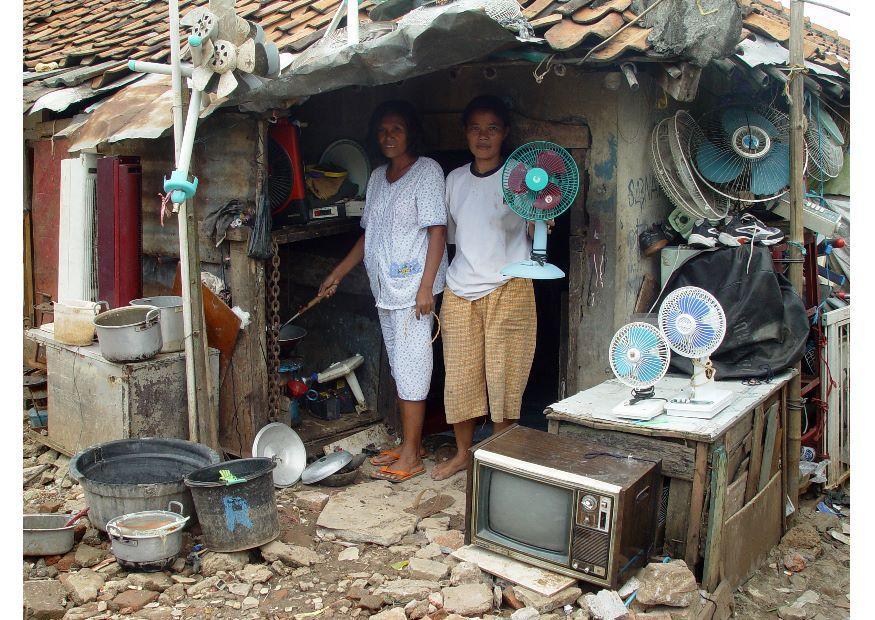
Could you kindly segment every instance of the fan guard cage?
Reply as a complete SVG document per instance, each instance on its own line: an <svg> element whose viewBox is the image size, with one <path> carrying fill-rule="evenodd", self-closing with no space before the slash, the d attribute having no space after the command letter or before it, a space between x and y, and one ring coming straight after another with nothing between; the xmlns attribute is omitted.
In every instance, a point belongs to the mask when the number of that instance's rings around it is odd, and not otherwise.
<svg viewBox="0 0 875 620"><path fill-rule="evenodd" d="M703 289L696 287L683 287L674 291L667 296L660 307L658 315L658 321L661 332L666 338L672 350L686 358L699 358L707 356L718 348L722 342L726 332L726 317L722 307L713 295Z"/></svg>
<svg viewBox="0 0 875 620"><path fill-rule="evenodd" d="M533 221L553 219L566 211L572 205L579 188L579 173L576 163L568 151L555 143L544 141L533 141L525 144L513 151L504 166L502 174L502 184L505 202L516 213L524 219ZM542 191L533 191L522 185L518 192L510 188L515 184L514 178L534 168L542 168L546 161L549 181ZM556 207L542 208L537 206L538 199L544 195L547 201L556 200Z"/></svg>
<svg viewBox="0 0 875 620"><path fill-rule="evenodd" d="M292 193L294 178L290 156L282 146L275 139L268 137L268 185L269 199L271 211L275 212L285 206Z"/></svg>
<svg viewBox="0 0 875 620"><path fill-rule="evenodd" d="M813 165L809 168L809 175L819 181L825 181L838 176L842 169L844 162L844 154L841 143L834 138L835 134L841 135L834 121L825 111L818 109L808 111L808 125L805 135L805 139L808 155Z"/></svg>
<svg viewBox="0 0 875 620"><path fill-rule="evenodd" d="M637 390L651 387L664 377L669 367L670 354L669 343L659 329L647 323L637 322L623 325L612 338L609 349L609 358L611 370L622 383Z"/></svg>

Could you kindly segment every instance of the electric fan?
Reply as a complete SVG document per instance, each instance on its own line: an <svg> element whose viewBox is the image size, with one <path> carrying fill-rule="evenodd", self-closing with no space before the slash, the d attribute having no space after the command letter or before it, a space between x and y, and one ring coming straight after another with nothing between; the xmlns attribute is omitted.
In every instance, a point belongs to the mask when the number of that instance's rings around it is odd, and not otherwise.
<svg viewBox="0 0 875 620"><path fill-rule="evenodd" d="M621 326L612 339L609 349L610 366L617 379L633 389L632 398L624 401L614 407L612 413L617 417L648 420L661 414L664 409L664 399L654 399L654 386L665 374L669 366L670 354L669 343L658 328L647 323L635 322Z"/></svg>
<svg viewBox="0 0 875 620"><path fill-rule="evenodd" d="M808 110L808 125L805 136L806 150L813 165L809 168L809 173L815 180L824 181L837 176L841 172L844 162L843 152L844 138L835 122L828 113L820 109L819 105L812 104Z"/></svg>
<svg viewBox="0 0 875 620"><path fill-rule="evenodd" d="M546 261L547 233L547 221L562 214L570 207L576 196L579 188L579 175L577 166L570 154L565 149L554 143L542 141L528 143L516 149L507 160L502 173L502 184L505 202L516 213L525 220L534 221L534 237L531 258L505 266L501 271L501 275L532 279L555 279L564 277L564 271Z"/></svg>
<svg viewBox="0 0 875 620"><path fill-rule="evenodd" d="M732 402L734 395L731 391L718 388L714 381L715 371L708 356L720 346L726 332L726 317L718 301L709 292L697 287L682 287L669 294L662 303L658 315L658 323L672 350L681 355L692 359L693 369L690 385L666 403L665 408L669 415L709 419L718 413Z"/></svg>
<svg viewBox="0 0 875 620"><path fill-rule="evenodd" d="M745 203L758 203L772 200L788 192L790 177L789 117L774 108L732 106L711 111L702 116L698 124L699 131L691 132L688 139L689 149L695 172L703 183L722 196Z"/></svg>

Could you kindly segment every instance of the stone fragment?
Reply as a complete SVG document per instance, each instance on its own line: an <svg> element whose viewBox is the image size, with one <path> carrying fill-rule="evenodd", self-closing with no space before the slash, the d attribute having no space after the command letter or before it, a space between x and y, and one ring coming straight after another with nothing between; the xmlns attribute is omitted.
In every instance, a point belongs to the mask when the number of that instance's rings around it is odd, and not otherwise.
<svg viewBox="0 0 875 620"><path fill-rule="evenodd" d="M428 614L429 604L427 600L414 600L405 605L404 610L407 617L411 620L420 620Z"/></svg>
<svg viewBox="0 0 875 620"><path fill-rule="evenodd" d="M444 609L449 613L457 613L463 616L479 616L492 610L493 604L493 597L491 588L482 584L465 584L443 588Z"/></svg>
<svg viewBox="0 0 875 620"><path fill-rule="evenodd" d="M399 607L394 607L371 616L371 620L407 620L407 616L403 608Z"/></svg>
<svg viewBox="0 0 875 620"><path fill-rule="evenodd" d="M449 530L445 531L439 530L426 530L426 536L429 542L437 544L445 553L450 553L461 548L464 544L464 534L458 530Z"/></svg>
<svg viewBox="0 0 875 620"><path fill-rule="evenodd" d="M190 585L194 584L198 582L198 580L194 578L181 575L172 575L171 580L175 583L186 585Z"/></svg>
<svg viewBox="0 0 875 620"><path fill-rule="evenodd" d="M637 591L636 600L644 606L666 605L676 607L689 607L698 597L698 589L695 577L683 560L675 560L667 563L654 562L647 565L640 576L641 585Z"/></svg>
<svg viewBox="0 0 875 620"><path fill-rule="evenodd" d="M207 577L215 576L219 571L232 572L244 568L249 560L249 552L246 551L228 553L208 552L201 559L201 574Z"/></svg>
<svg viewBox="0 0 875 620"><path fill-rule="evenodd" d="M317 526L333 532L338 538L355 543L372 543L387 547L399 543L405 536L414 532L418 517L404 511L411 503L410 494L397 491L388 481L374 481L366 483L354 485L331 497L318 517Z"/></svg>
<svg viewBox="0 0 875 620"><path fill-rule="evenodd" d="M118 606L119 610L129 609L135 612L140 610L148 604L158 600L159 593L146 590L126 590L113 599L113 603Z"/></svg>
<svg viewBox="0 0 875 620"><path fill-rule="evenodd" d="M60 582L52 580L44 580L40 581L24 581L23 604L25 615L38 620L55 620L63 617L65 613L64 601L66 592L64 587Z"/></svg>
<svg viewBox="0 0 875 620"><path fill-rule="evenodd" d="M260 584L265 583L271 579L274 576L272 571L263 565L248 564L240 571L237 574L240 579L248 584Z"/></svg>
<svg viewBox="0 0 875 620"><path fill-rule="evenodd" d="M163 572L156 572L152 573L131 573L127 579L131 585L139 587L143 589L158 592L163 592L174 584L174 582L169 575Z"/></svg>
<svg viewBox="0 0 875 620"><path fill-rule="evenodd" d="M388 581L374 591L375 596L387 596L392 600L401 603L406 603L411 600L425 598L428 594L434 590L439 590L440 586L437 582L411 579L401 579L393 581Z"/></svg>
<svg viewBox="0 0 875 620"><path fill-rule="evenodd" d="M173 563L171 567L173 571L177 573L181 573L185 569L186 565L185 558L179 557Z"/></svg>
<svg viewBox="0 0 875 620"><path fill-rule="evenodd" d="M105 581L104 577L90 569L85 568L77 572L69 574L62 578L62 582L71 598L77 605L82 605L96 600L100 589L104 585Z"/></svg>
<svg viewBox="0 0 875 620"><path fill-rule="evenodd" d="M218 584L221 580L221 578L217 576L213 576L202 580L190 586L187 590L187 594L190 596L196 596L196 595L208 592Z"/></svg>
<svg viewBox="0 0 875 620"><path fill-rule="evenodd" d="M75 563L81 567L86 568L92 567L104 559L109 554L105 550L98 548L92 547L86 544L80 544L76 550L74 556Z"/></svg>
<svg viewBox="0 0 875 620"><path fill-rule="evenodd" d="M502 605L503 597L502 590L499 585L493 585L493 605L494 609L500 609Z"/></svg>
<svg viewBox="0 0 875 620"><path fill-rule="evenodd" d="M185 586L182 584L175 584L167 588L162 594L167 597L171 603L175 604L179 602L184 599L186 595Z"/></svg>
<svg viewBox="0 0 875 620"><path fill-rule="evenodd" d="M586 594L585 599L590 615L593 620L625 620L629 619L631 615L616 591L608 590L602 590L595 594Z"/></svg>
<svg viewBox="0 0 875 620"><path fill-rule="evenodd" d="M820 544L821 538L816 528L812 524L804 523L793 527L781 538L780 549L786 553L792 550L809 550L816 558L823 552Z"/></svg>
<svg viewBox="0 0 875 620"><path fill-rule="evenodd" d="M782 620L807 620L807 612L802 608L791 605L785 605L778 608L777 611L778 617Z"/></svg>
<svg viewBox="0 0 875 620"><path fill-rule="evenodd" d="M360 608L372 611L378 611L383 607L384 603L383 597L379 596L366 594L360 597L358 600L357 606Z"/></svg>
<svg viewBox="0 0 875 620"><path fill-rule="evenodd" d="M60 454L53 450L48 450L40 455L37 459L37 464L41 465L46 464L54 464L54 463L59 455Z"/></svg>
<svg viewBox="0 0 875 620"><path fill-rule="evenodd" d="M294 545L289 545L280 541L276 540L265 545L260 548L263 558L268 562L280 561L287 566L296 567L307 567L315 563L320 562L320 556L314 551L307 548Z"/></svg>
<svg viewBox="0 0 875 620"><path fill-rule="evenodd" d="M441 557L444 555L441 550L440 546L434 543L430 543L415 552L414 556L425 559L433 559Z"/></svg>
<svg viewBox="0 0 875 620"><path fill-rule="evenodd" d="M429 604L433 606L438 609L443 609L443 596L441 592L431 592L428 596L427 601L428 599Z"/></svg>
<svg viewBox="0 0 875 620"><path fill-rule="evenodd" d="M360 552L358 547L350 547L346 548L338 554L338 561L354 561L359 559Z"/></svg>
<svg viewBox="0 0 875 620"><path fill-rule="evenodd" d="M443 563L421 558L414 557L409 560L408 569L411 578L433 581L438 581L444 578L449 571L449 567Z"/></svg>
<svg viewBox="0 0 875 620"><path fill-rule="evenodd" d="M246 583L233 583L228 585L228 591L235 596L244 597L248 596L252 588L252 584Z"/></svg>
<svg viewBox="0 0 875 620"><path fill-rule="evenodd" d="M535 620L540 619L541 615L538 610L532 607L526 607L514 611L511 615L511 620Z"/></svg>
<svg viewBox="0 0 875 620"><path fill-rule="evenodd" d="M241 604L241 609L245 610L257 608L259 606L259 602L257 598L251 597L245 597Z"/></svg>
<svg viewBox="0 0 875 620"><path fill-rule="evenodd" d="M799 552L793 552L785 555L783 562L785 568L794 573L803 571L807 567L807 563L804 557Z"/></svg>
<svg viewBox="0 0 875 620"><path fill-rule="evenodd" d="M63 620L85 620L94 617L101 613L98 609L98 602L93 602L80 607L76 607L69 610L63 615Z"/></svg>
<svg viewBox="0 0 875 620"><path fill-rule="evenodd" d="M535 608L540 613L545 614L572 603L580 597L583 592L578 588L573 586L564 589L551 596L546 596L520 586L514 586L513 591L517 599L527 607Z"/></svg>
<svg viewBox="0 0 875 620"><path fill-rule="evenodd" d="M467 583L482 583L483 574L479 566L471 562L463 561L453 567L451 574L451 585L459 585Z"/></svg>
<svg viewBox="0 0 875 620"><path fill-rule="evenodd" d="M329 501L330 496L320 491L302 491L296 494L295 504L299 509L315 512L321 511Z"/></svg>
<svg viewBox="0 0 875 620"><path fill-rule="evenodd" d="M447 516L443 516L439 517L430 517L420 520L416 527L417 530L427 530L432 529L443 530L447 530L449 527L450 518Z"/></svg>

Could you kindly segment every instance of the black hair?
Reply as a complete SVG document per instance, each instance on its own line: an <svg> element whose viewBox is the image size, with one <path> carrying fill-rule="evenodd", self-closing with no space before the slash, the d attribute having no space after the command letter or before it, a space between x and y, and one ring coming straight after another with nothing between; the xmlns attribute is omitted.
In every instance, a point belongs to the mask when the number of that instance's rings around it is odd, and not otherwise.
<svg viewBox="0 0 875 620"><path fill-rule="evenodd" d="M471 117L474 112L485 111L493 113L501 120L505 127L509 128L511 124L510 110L502 99L493 95L480 95L471 100L464 109L462 116L462 123L463 127L467 127Z"/></svg>
<svg viewBox="0 0 875 620"><path fill-rule="evenodd" d="M413 155L418 156L424 152L424 134L422 124L418 113L415 108L410 102L402 100L390 100L379 104L371 116L368 135L368 144L380 154L377 138L377 133L381 122L387 115L396 115L402 118L407 130L407 151Z"/></svg>

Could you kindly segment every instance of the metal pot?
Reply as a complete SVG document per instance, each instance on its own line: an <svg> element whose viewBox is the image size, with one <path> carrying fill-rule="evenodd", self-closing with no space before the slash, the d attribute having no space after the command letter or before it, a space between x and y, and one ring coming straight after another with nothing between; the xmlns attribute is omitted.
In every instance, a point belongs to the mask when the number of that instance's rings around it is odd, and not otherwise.
<svg viewBox="0 0 875 620"><path fill-rule="evenodd" d="M72 516L68 514L32 514L23 516L23 556L39 556L62 555L70 551L74 545L74 535L75 525L65 526Z"/></svg>
<svg viewBox="0 0 875 620"><path fill-rule="evenodd" d="M162 570L173 563L181 548L183 529L190 517L182 516L182 503L173 501L169 503L167 511L158 510L133 513L114 518L107 523L106 529L111 541L112 553L123 568L150 571ZM178 511L173 512L174 505Z"/></svg>
<svg viewBox="0 0 875 620"><path fill-rule="evenodd" d="M94 317L101 355L110 362L132 362L150 359L158 353L162 346L160 319L160 309L149 306L131 306L110 310Z"/></svg>
<svg viewBox="0 0 875 620"><path fill-rule="evenodd" d="M162 345L160 352L165 353L182 351L184 346L183 300L181 296L157 296L153 297L137 299L130 301L130 306L147 306L160 308L160 321L162 340Z"/></svg>

